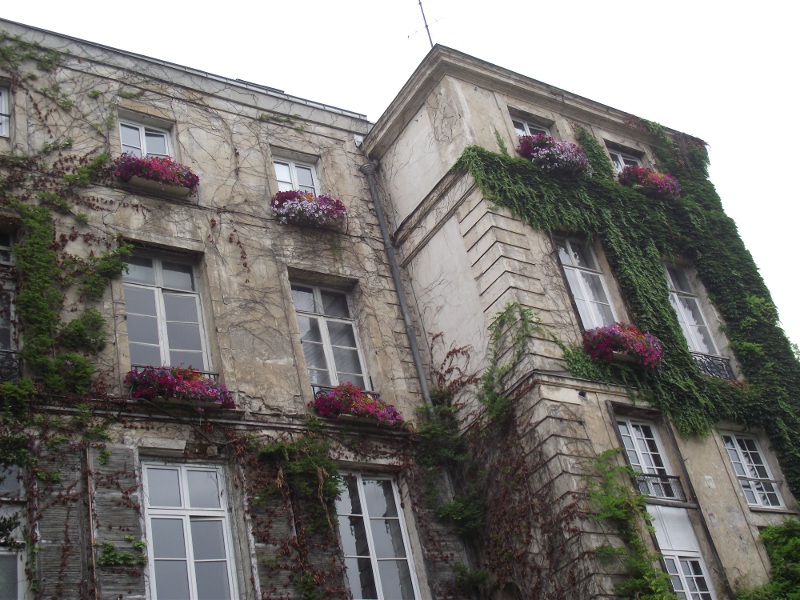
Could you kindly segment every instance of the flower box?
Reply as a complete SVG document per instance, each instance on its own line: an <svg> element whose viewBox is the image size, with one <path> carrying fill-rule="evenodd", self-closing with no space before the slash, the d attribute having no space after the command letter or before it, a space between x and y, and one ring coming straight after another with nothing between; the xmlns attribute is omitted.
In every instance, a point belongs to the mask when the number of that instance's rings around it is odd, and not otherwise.
<svg viewBox="0 0 800 600"><path fill-rule="evenodd" d="M344 220L346 213L346 208L341 201L322 194L316 197L310 192L303 192L295 190L277 192L271 201L271 208L280 224L304 226L319 228L338 228Z"/></svg>
<svg viewBox="0 0 800 600"><path fill-rule="evenodd" d="M614 324L585 331L583 336L584 350L594 360L611 361L636 364L651 369L660 369L663 352L663 348L659 339L651 334L642 332L632 325L619 323Z"/></svg>
<svg viewBox="0 0 800 600"><path fill-rule="evenodd" d="M127 373L124 383L131 385L131 397L190 406L200 412L208 408L234 409L236 406L231 393L227 389L225 385L210 377L205 376L193 367L148 366L141 369L133 369Z"/></svg>
<svg viewBox="0 0 800 600"><path fill-rule="evenodd" d="M530 160L545 171L556 175L576 177L591 177L591 167L585 151L578 145L564 141L557 141L545 134L537 134L532 136L520 136L517 151L521 156Z"/></svg>
<svg viewBox="0 0 800 600"><path fill-rule="evenodd" d="M176 162L168 157L141 157L126 153L122 155L114 161L114 175L136 187L161 194L186 196L196 192L199 184L199 177L193 173L189 167Z"/></svg>
<svg viewBox="0 0 800 600"><path fill-rule="evenodd" d="M309 404L318 416L333 420L341 419L353 423L373 425L380 425L400 429L403 425L403 419L395 407L382 401L377 394L366 391L348 382L340 385L328 391L319 392Z"/></svg>
<svg viewBox="0 0 800 600"><path fill-rule="evenodd" d="M647 196L665 199L674 199L680 197L681 190L679 181L673 175L658 173L652 169L636 166L626 166L620 173L618 177L618 182L622 185L636 190Z"/></svg>

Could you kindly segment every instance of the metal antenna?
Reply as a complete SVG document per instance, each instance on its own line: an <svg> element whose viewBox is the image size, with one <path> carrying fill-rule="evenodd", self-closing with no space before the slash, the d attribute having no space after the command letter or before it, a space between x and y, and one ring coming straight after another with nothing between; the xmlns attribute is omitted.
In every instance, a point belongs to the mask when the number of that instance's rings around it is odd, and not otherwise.
<svg viewBox="0 0 800 600"><path fill-rule="evenodd" d="M419 0L419 6L422 14L423 20L425 27L429 40L432 49L434 45L432 39L430 31L426 18L422 4L422 0Z"/></svg>

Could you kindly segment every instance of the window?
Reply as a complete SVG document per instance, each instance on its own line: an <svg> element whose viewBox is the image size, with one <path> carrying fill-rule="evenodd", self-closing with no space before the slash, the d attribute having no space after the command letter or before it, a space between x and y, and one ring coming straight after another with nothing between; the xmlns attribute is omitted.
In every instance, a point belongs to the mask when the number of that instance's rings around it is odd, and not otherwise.
<svg viewBox="0 0 800 600"><path fill-rule="evenodd" d="M673 590L678 597L687 600L716 600L700 550L700 547L686 509L674 507L648 505L647 509L650 514L665 568L670 577Z"/></svg>
<svg viewBox="0 0 800 600"><path fill-rule="evenodd" d="M6 87L0 86L0 137L10 137L10 114L9 89Z"/></svg>
<svg viewBox="0 0 800 600"><path fill-rule="evenodd" d="M772 480L771 474L767 465L762 458L763 455L755 439L747 436L727 434L722 436L725 447L746 498L748 504L752 506L769 507L782 507L783 503L777 488L777 481Z"/></svg>
<svg viewBox="0 0 800 600"><path fill-rule="evenodd" d="M227 600L237 597L231 535L222 471L219 467L152 463L143 465L148 557L148 564L153 590L152 599Z"/></svg>
<svg viewBox="0 0 800 600"><path fill-rule="evenodd" d="M352 316L348 294L341 291L300 284L292 284L291 288L301 340L310 379L312 385L322 387L332 387L345 382L350 382L359 387L365 388L365 373L354 320Z"/></svg>
<svg viewBox="0 0 800 600"><path fill-rule="evenodd" d="M161 129L127 121L120 121L120 132L122 152L134 155L140 157L146 156L155 157L170 157L169 136L168 131Z"/></svg>
<svg viewBox="0 0 800 600"><path fill-rule="evenodd" d="M0 600L17 600L24 597L27 586L24 571L24 555L16 550L13 546L0 546ZM20 501L22 494L19 466L13 465L6 467L0 467L0 517L20 519ZM21 540L21 534L17 528L10 535L13 545Z"/></svg>
<svg viewBox="0 0 800 600"><path fill-rule="evenodd" d="M0 264L12 264L13 260L12 253L13 234L8 231L4 231L0 230Z"/></svg>
<svg viewBox="0 0 800 600"><path fill-rule="evenodd" d="M666 269L670 293L670 301L675 310L682 330L691 351L717 355L718 351L711 335L698 301L698 297L694 292L687 276L687 271L680 267L667 265Z"/></svg>
<svg viewBox="0 0 800 600"><path fill-rule="evenodd" d="M616 150L609 150L612 163L617 174L621 173L625 166L642 166L641 160L633 155Z"/></svg>
<svg viewBox="0 0 800 600"><path fill-rule="evenodd" d="M548 128L529 122L512 118L512 122L518 136L522 136L527 135L531 136L539 134L550 135Z"/></svg>
<svg viewBox="0 0 800 600"><path fill-rule="evenodd" d="M16 552L12 552L0 547L0 599L5 600L17 600L24 597L24 590L27 583L22 564L22 555Z"/></svg>
<svg viewBox="0 0 800 600"><path fill-rule="evenodd" d="M388 477L370 477L359 474L344 474L345 490L336 503L339 531L345 559L347 585L354 598L381 600L414 600L420 597L410 553L407 533L404 521L398 510L400 504L395 482Z"/></svg>
<svg viewBox="0 0 800 600"><path fill-rule="evenodd" d="M573 298L578 309L581 321L585 329L590 329L614 323L616 318L610 304L602 270L592 249L586 243L565 239L556 240L559 257L565 273Z"/></svg>
<svg viewBox="0 0 800 600"><path fill-rule="evenodd" d="M19 467L15 465L7 467L0 467L0 499L14 499L20 497L22 490Z"/></svg>
<svg viewBox="0 0 800 600"><path fill-rule="evenodd" d="M318 193L318 185L314 166L310 164L306 164L298 162L281 159L275 159L274 164L278 185L280 191L297 190L304 192L310 192L316 196Z"/></svg>
<svg viewBox="0 0 800 600"><path fill-rule="evenodd" d="M131 366L161 365L192 366L201 371L210 371L200 299L197 289L197 280L194 265L178 256L157 256L138 254L126 261L128 270L123 276Z"/></svg>
<svg viewBox="0 0 800 600"><path fill-rule="evenodd" d="M14 326L14 292L12 244L13 234L7 231L0 230L0 382L10 381L19 377L19 364L16 353L16 344Z"/></svg>
<svg viewBox="0 0 800 600"><path fill-rule="evenodd" d="M651 497L670 500L684 500L683 494L678 478L669 474L669 467L664 457L661 445L652 423L624 418L618 418L617 423L618 429L629 464L634 471L643 475L636 477L638 488L641 493Z"/></svg>

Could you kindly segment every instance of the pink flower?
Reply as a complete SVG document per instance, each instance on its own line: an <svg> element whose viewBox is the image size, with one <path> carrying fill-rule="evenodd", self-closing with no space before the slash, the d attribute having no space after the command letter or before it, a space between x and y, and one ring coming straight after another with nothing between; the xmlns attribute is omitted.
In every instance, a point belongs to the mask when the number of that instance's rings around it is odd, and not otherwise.
<svg viewBox="0 0 800 600"><path fill-rule="evenodd" d="M554 174L570 176L591 176L591 167L584 150L578 145L564 141L558 142L548 135L542 134L537 134L533 136L520 136L517 152L522 156L529 159L535 164L544 170Z"/></svg>
<svg viewBox="0 0 800 600"><path fill-rule="evenodd" d="M400 428L404 420L395 407L380 400L377 395L364 390L350 383L346 382L326 392L319 393L309 404L319 416L335 420L342 414L364 417L394 428Z"/></svg>
<svg viewBox="0 0 800 600"><path fill-rule="evenodd" d="M681 190L679 181L673 175L659 173L649 168L645 168L637 166L626 166L618 176L619 184L636 189L640 189L643 194L666 199L680 197Z"/></svg>
<svg viewBox="0 0 800 600"><path fill-rule="evenodd" d="M140 157L127 153L122 155L114 161L114 175L126 181L134 176L168 185L173 185L188 188L192 193L196 192L199 182L199 177L192 172L188 167L174 161L168 157Z"/></svg>
<svg viewBox="0 0 800 600"><path fill-rule="evenodd" d="M316 197L310 192L303 192L296 190L277 192L271 202L272 211L276 214L279 223L286 224L320 226L328 225L339 221L346 213L346 208L341 201L322 194Z"/></svg>
<svg viewBox="0 0 800 600"><path fill-rule="evenodd" d="M660 369L663 352L663 346L658 338L649 333L643 333L632 325L619 323L614 324L585 331L583 336L584 342L584 351L594 360L611 361L615 352L633 357L639 365L652 369Z"/></svg>
<svg viewBox="0 0 800 600"><path fill-rule="evenodd" d="M140 371L135 369L128 372L123 383L131 385L133 398L176 400L189 403L202 402L212 402L218 404L223 408L231 409L236 408L232 395L228 390L225 385L209 377L205 377L198 371L192 367L148 366Z"/></svg>

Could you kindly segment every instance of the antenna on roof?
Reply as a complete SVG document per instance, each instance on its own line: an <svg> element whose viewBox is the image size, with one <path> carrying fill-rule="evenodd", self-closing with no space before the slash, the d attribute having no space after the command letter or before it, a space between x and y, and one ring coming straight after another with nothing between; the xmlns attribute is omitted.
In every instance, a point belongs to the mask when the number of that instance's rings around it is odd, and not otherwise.
<svg viewBox="0 0 800 600"><path fill-rule="evenodd" d="M430 31L426 18L422 4L422 0L419 0L419 6L422 14L423 20L425 26L426 32L428 36L431 47L432 49L434 45L432 39Z"/></svg>

